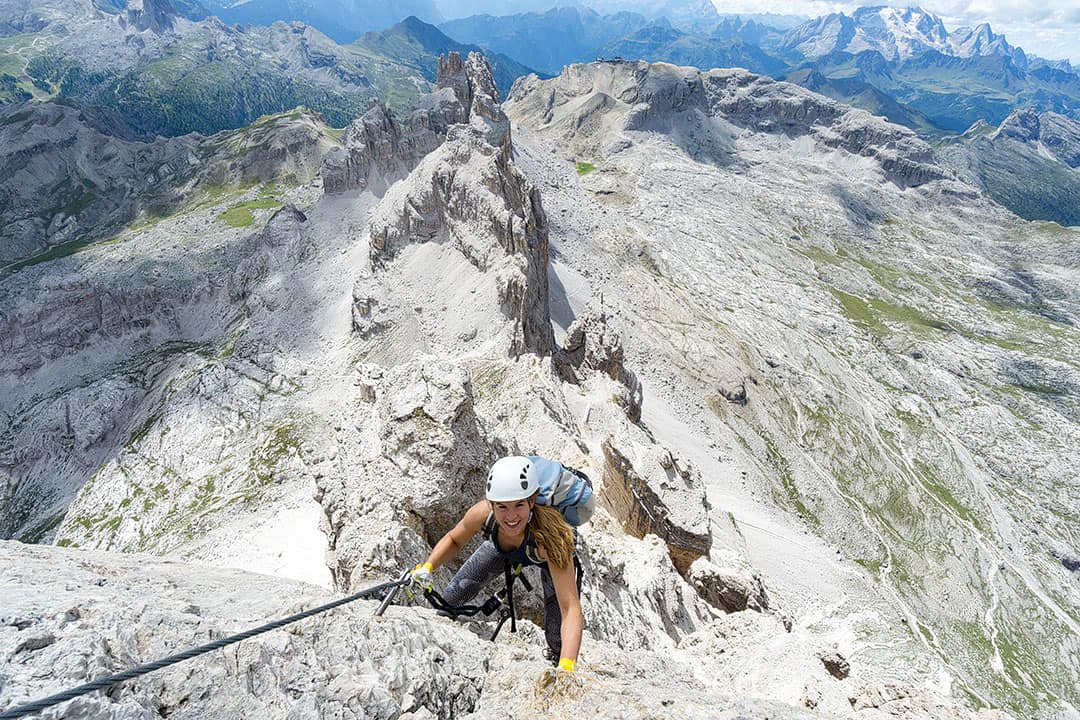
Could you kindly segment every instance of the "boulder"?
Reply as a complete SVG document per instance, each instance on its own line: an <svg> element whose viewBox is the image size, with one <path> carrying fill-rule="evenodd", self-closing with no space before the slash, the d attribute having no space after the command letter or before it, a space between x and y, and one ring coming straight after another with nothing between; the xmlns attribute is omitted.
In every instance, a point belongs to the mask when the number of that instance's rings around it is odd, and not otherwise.
<svg viewBox="0 0 1080 720"><path fill-rule="evenodd" d="M403 566L423 558L432 546L483 493L483 483L497 450L490 446L473 408L472 389L468 373L459 364L428 358L385 369L364 365L357 371L362 403L357 408L357 423L365 438L356 450L348 473L332 473L316 480L329 540L330 565L336 584L343 589L354 588L374 577L398 574Z"/></svg>
<svg viewBox="0 0 1080 720"><path fill-rule="evenodd" d="M683 576L687 576L694 561L708 554L710 548L709 507L699 474L690 464L658 445L638 452L623 445L612 436L602 443L604 458L602 503L621 524L625 532L636 537L654 534L663 539L675 566Z"/></svg>
<svg viewBox="0 0 1080 720"><path fill-rule="evenodd" d="M702 557L694 561L689 568L688 579L704 600L714 606L730 613L749 609L759 611L769 609L770 602L762 580L759 574L748 572L744 569L725 568L719 567L706 558Z"/></svg>
<svg viewBox="0 0 1080 720"><path fill-rule="evenodd" d="M643 389L636 376L624 365L624 353L620 337L608 326L607 317L603 312L591 311L579 315L568 328L564 345L553 358L554 366L565 381L579 383L584 380L584 375L589 371L602 373L621 384L626 391L619 396L619 402L633 423L640 420Z"/></svg>

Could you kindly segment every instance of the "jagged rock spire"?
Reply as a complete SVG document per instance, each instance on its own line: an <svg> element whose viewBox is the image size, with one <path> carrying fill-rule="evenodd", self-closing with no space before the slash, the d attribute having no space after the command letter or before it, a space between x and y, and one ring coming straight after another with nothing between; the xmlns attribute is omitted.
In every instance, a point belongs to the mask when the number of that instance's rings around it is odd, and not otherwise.
<svg viewBox="0 0 1080 720"><path fill-rule="evenodd" d="M446 57L440 55L436 85L439 89L450 88L465 108L469 122L482 131L488 144L501 149L508 160L511 149L510 122L501 108L499 93L493 77L493 72L486 58L481 53L471 52L463 62L459 52L450 52Z"/></svg>
<svg viewBox="0 0 1080 720"><path fill-rule="evenodd" d="M149 30L156 33L166 32L173 29L174 18L179 15L169 0L128 0L125 14L120 16L121 21L139 31Z"/></svg>
<svg viewBox="0 0 1080 720"><path fill-rule="evenodd" d="M376 211L370 226L372 271L385 272L403 247L415 243L449 241L477 270L496 278L498 302L503 315L514 323L510 351L513 356L528 352L549 356L555 346L548 307L548 229L540 195L513 162L509 120L498 103L498 95L488 62L479 54L472 52L464 62L456 52L439 60L438 95L451 93L466 110L463 123L449 127L444 145L427 155L401 186L394 186ZM368 280L362 280L354 295L354 329L363 336L392 320L380 318L375 308L380 305Z"/></svg>

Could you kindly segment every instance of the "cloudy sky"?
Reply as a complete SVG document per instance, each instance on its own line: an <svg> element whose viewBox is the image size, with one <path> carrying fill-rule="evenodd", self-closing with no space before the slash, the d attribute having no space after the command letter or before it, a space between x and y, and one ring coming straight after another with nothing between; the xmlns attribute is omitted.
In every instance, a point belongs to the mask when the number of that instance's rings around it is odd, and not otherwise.
<svg viewBox="0 0 1080 720"><path fill-rule="evenodd" d="M1021 47L1027 52L1051 59L1068 59L1075 65L1080 65L1080 0L944 0L937 0L902 2L875 1L859 2L833 2L826 0L712 0L721 13L769 12L810 16L816 16L836 12L850 13L859 6L881 4L901 6L916 5L941 17L950 31L960 26L989 22L994 32L1005 35L1010 44Z"/></svg>

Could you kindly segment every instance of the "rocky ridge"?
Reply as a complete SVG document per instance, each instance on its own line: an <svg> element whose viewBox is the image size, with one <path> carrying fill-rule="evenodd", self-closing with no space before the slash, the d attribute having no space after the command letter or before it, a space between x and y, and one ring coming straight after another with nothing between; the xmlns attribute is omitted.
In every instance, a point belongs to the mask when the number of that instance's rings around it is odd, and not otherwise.
<svg viewBox="0 0 1080 720"><path fill-rule="evenodd" d="M470 114L395 184L394 125L365 122L351 176L365 181L332 193L312 184L279 191L282 209L255 209L251 230L214 225L215 210L181 213L127 240L26 269L3 282L11 298L33 307L52 278L124 287L185 288L204 278L203 307L168 304L171 323L149 326L131 350L76 352L4 382L30 385L18 407L49 397L58 437L88 425L93 412L118 412L113 401L75 394L87 378L141 391L95 448L108 450L70 508L39 534L86 548L140 550L312 579L345 591L377 582L416 562L478 492L488 462L506 452L538 452L582 468L595 479L604 502L582 534L588 633L583 656L585 687L541 671L535 627L523 622L528 643L484 644L442 620L392 630L359 616L350 637L368 636L376 658L410 649L375 672L335 633L276 638L246 647L259 659L235 670L211 665L208 698L136 683L129 700L150 713L160 696L177 717L219 714L237 706L268 716L286 715L278 681L248 682L280 659L294 699L355 714L504 717L506 706L527 697L524 713L651 717L689 694L688 716L990 718L959 703L950 687L952 667L894 618L928 618L912 593L897 596L825 545L737 497L740 471L784 508L822 517L826 532L856 515L817 497L769 492L775 482L808 483L815 477L783 468L798 433L785 426L791 406L784 378L823 404L843 395L824 381L836 372L870 390L862 376L829 363L814 336L859 340L843 323L834 295L811 298L816 314L796 339L767 311L768 303L732 290L768 287L789 319L800 308L783 276L806 271L805 254L780 271L767 261L775 239L762 230L750 242L719 246L727 256L694 256L733 213L763 212L749 227L767 228L765 209L800 207L814 223L872 227L876 212L977 194L942 179L902 191L874 155L855 154L816 138L755 132L765 118L744 118L743 133L717 134L729 154L687 158L671 106L684 95L658 81L635 130L594 111L586 147L609 147L597 173L578 178L563 151L518 105L513 137L482 58L450 59ZM55 592L25 593L22 580L11 596L29 598L3 631L14 657L55 667L49 648L64 652L66 608L28 618ZM824 209L818 196L785 206L749 160L775 164L783 156L790 190L825 172L836 184ZM153 645L127 617L92 625L119 629L121 647ZM4 416L7 447L24 448L30 412ZM707 214L689 218L665 214L681 191L702 199ZM1038 363L1013 369L1039 382L1068 382L1068 371ZM34 549L16 554L35 577L34 552L53 564L91 555ZM46 687L9 662L3 692ZM189 626L183 595L161 624ZM734 321L719 307L700 315L709 295L732 302ZM91 707L102 718L140 710L111 703ZM818 354L822 369L799 365L803 346ZM860 468L841 452L815 461ZM739 199L719 208L709 199L719 191ZM782 539L763 546L761 527ZM357 669L334 681L330 667ZM813 272L838 283L825 263ZM176 336L198 345L167 348ZM1067 294L1054 307L1074 313ZM1057 287L1041 273L1038 288ZM121 585L119 598L141 595Z"/></svg>
<svg viewBox="0 0 1080 720"><path fill-rule="evenodd" d="M530 177L540 178L563 287L573 289L579 305L601 295L636 375L648 389L641 417L659 441L688 455L699 468L714 506L737 508L736 523L748 540L748 556L775 584L786 572L776 556L801 555L799 535L781 551L767 537L777 529L738 500L765 492L875 579L900 620L896 649L911 641L943 660L953 681L990 704L1005 703L1021 716L1067 717L1074 692L1055 680L1075 673L1072 661L1047 674L1048 658L1070 658L1073 650L1046 651L1047 642L1074 649L1079 629L1068 609L1077 598L1071 572L1063 562L1071 514L1057 484L1076 485L1072 439L1076 434L1075 363L1058 350L1075 347L1076 297L1067 285L1076 274L1073 230L1022 222L934 163L900 181L878 152L852 154L838 140L866 117L846 112L828 131L812 121L820 100L806 100L808 134L765 131L793 121L784 112L789 89L733 71L712 72L731 81L735 97L705 125L694 70L629 62L571 66L558 79L519 81L507 105ZM769 591L798 615L798 601L783 592ZM883 123L876 137L906 137ZM743 87L777 97L741 98ZM1012 499L1020 486L1036 507ZM697 198L692 208L674 198Z"/></svg>
<svg viewBox="0 0 1080 720"><path fill-rule="evenodd" d="M331 151L324 156L322 173L325 192L335 193L357 188L366 188L372 177L388 181L397 180L407 174L423 157L442 144L451 125L467 122L472 110L472 97L464 67L459 54L453 53L453 61L440 59L434 92L422 96L406 117L401 128L381 102L374 103L367 113L346 127L342 150ZM381 196L386 190L382 188L374 191Z"/></svg>
<svg viewBox="0 0 1080 720"><path fill-rule="evenodd" d="M969 182L1026 219L1053 221L1065 226L1080 226L1080 123L1064 115L1050 112L1038 113L1030 109L1013 112L996 128L985 126L971 128L965 135L940 150L941 154Z"/></svg>
<svg viewBox="0 0 1080 720"><path fill-rule="evenodd" d="M0 160L0 225L0 264L5 270L62 245L74 247L107 238L141 217L145 223L176 212L182 205L217 187L268 182L288 178L294 183L310 183L319 171L318 159L335 143L324 123L314 115L301 111L266 118L246 130L226 132L205 138L194 136L147 141L126 134L102 123L92 113L57 103L35 103L4 108L0 117L0 141L5 149Z"/></svg>
<svg viewBox="0 0 1080 720"><path fill-rule="evenodd" d="M520 344L515 345L515 352L551 353L552 341L547 300L547 237L546 220L538 194L511 162L510 124L498 106L498 95L485 60L475 52L464 62L453 52L445 67L440 65L440 85L452 89L467 112L468 123L451 127L445 143L428 155L404 182L392 188L375 212L372 222L371 262L373 271L380 270L412 244L448 240L477 273L500 277L496 293L505 316L521 327ZM354 294L357 305L358 331L367 335L375 327L394 323L385 315L391 308L377 277L361 280ZM457 344L486 339L480 334L457 338ZM428 332L438 335L440 328L456 325L445 321L436 323Z"/></svg>
<svg viewBox="0 0 1080 720"><path fill-rule="evenodd" d="M568 65L556 84L530 76L516 83L508 100L549 124L556 121L564 139L580 150L609 152L618 149L612 144L620 131L662 132L673 138L691 157L709 159L720 164L731 160L728 149L737 129L810 137L824 145L875 158L892 181L902 187L915 186L950 175L933 161L930 147L912 132L789 83L782 83L738 69L716 69L705 72L696 69L640 62L612 61L598 66Z"/></svg>

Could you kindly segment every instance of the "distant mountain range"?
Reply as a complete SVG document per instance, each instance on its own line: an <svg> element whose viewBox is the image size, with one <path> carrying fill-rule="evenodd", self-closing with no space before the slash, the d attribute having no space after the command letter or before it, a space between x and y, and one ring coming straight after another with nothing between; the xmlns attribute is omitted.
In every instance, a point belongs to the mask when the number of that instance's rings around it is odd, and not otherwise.
<svg viewBox="0 0 1080 720"><path fill-rule="evenodd" d="M437 28L414 17L410 17L385 30L366 33L350 46L364 53L371 53L374 57L391 58L395 61L413 69L430 82L435 82L439 56L458 51L463 57L472 51L485 53L491 65L494 78L501 95L505 97L516 78L538 71L524 65L502 53L488 51L476 45L462 44L451 39ZM548 73L539 72L542 76Z"/></svg>
<svg viewBox="0 0 1080 720"><path fill-rule="evenodd" d="M244 3L179 0L50 0L29 7L19 0L0 0L0 105L56 96L84 107L105 107L136 136L218 132L302 105L322 113L331 126L343 127L379 96L394 111L402 111L432 81L439 54L483 50L490 59L499 90L505 96L516 78L527 74L556 75L567 64L608 57L700 67L740 67L797 84L911 128L937 145L978 145L981 155L952 154L973 180L1019 214L1072 223L1080 198L1072 190L1080 170L1045 152L1025 165L1043 179L1041 195L1021 191L986 158L1028 154L1038 145L998 142L992 145L972 127L996 128L1018 111L1070 121L1080 121L1080 76L1068 62L1052 62L1027 54L985 25L948 31L939 17L918 8L867 7L792 24L793 18L722 16L696 2L641 4L642 12L601 12L573 5L506 16L477 15L433 25L411 16L385 29L367 32L344 46L307 24L229 25L206 13L263 22L284 18L308 18L344 38L371 22L414 8L425 17L439 17L448 4L424 0L382 9L357 0L330 14L325 0ZM686 20L699 8L697 23ZM600 8L619 9L613 1Z"/></svg>
<svg viewBox="0 0 1080 720"><path fill-rule="evenodd" d="M1072 128L1080 118L1080 77L1068 62L1052 62L1029 55L984 24L949 32L940 18L918 8L864 7L849 15L838 13L781 28L752 18L718 16L713 26L691 28L637 13L623 12L604 15L590 9L571 7L499 17L480 15L443 23L440 28L452 37L503 53L554 75L566 64L605 58L637 59L703 68L733 66L784 79L906 126L945 149L965 177L1023 217L1055 220L1067 224L1080 223L1073 208L1080 207L1080 168L1046 151L1036 138L1019 141L1004 128L1014 125L1016 112L1048 119L1051 128ZM1019 163L1024 172L1008 173L1009 162ZM988 128L987 133L964 133L974 126Z"/></svg>
<svg viewBox="0 0 1080 720"><path fill-rule="evenodd" d="M440 26L449 36L500 51L541 70L556 74L564 64L614 56L702 67L736 66L798 82L855 105L879 113L932 137L960 133L979 120L998 125L1013 111L1023 107L1080 117L1080 78L1067 62L1053 63L1029 55L993 32L988 24L947 32L941 19L918 8L864 7L849 16L838 12L785 29L742 18L720 18L710 27L687 30L665 20L653 20L635 12L602 15L592 10L564 7L541 13L528 13L504 17L476 16L444 23Z"/></svg>
<svg viewBox="0 0 1080 720"><path fill-rule="evenodd" d="M351 45L340 45L317 30L301 23L243 26L227 25L213 16L197 21L181 15L169 0L131 0L109 3L104 0L47 0L28 10L15 0L0 0L0 26L9 36L0 38L0 105L56 97L85 107L106 107L137 136L158 134L172 136L195 131L206 134L244 126L264 115L288 111L300 105L322 113L329 124L341 128L366 111L376 96L397 112L405 109L433 80L438 55L456 51L466 54L482 48L455 42L433 27L413 17L388 29L366 34ZM500 90L505 93L515 78L534 71L494 52L490 57Z"/></svg>
<svg viewBox="0 0 1080 720"><path fill-rule="evenodd" d="M426 88L418 70L369 50L340 46L315 29L298 23L243 27L226 25L214 17L195 22L178 14L168 0L129 0L120 7L81 0L46 0L27 11L18 0L0 0L0 14L12 35L0 38L0 68L4 68L8 102L57 96L84 106L103 106L116 112L138 134L178 135L194 131L208 134L249 124L262 115L286 111L302 105L324 114L329 123L340 128L364 112L376 97L399 98L402 107Z"/></svg>
<svg viewBox="0 0 1080 720"><path fill-rule="evenodd" d="M396 0L389 2L372 0L201 0L209 12L227 23L239 23L255 25L269 25L278 20L303 22L316 28L339 43L351 43L365 32L385 29L410 16L432 23L444 20L433 0Z"/></svg>

